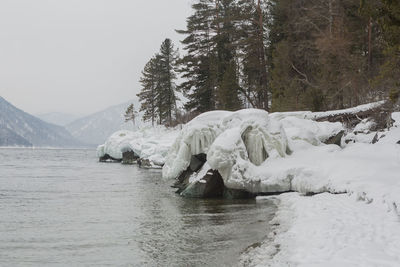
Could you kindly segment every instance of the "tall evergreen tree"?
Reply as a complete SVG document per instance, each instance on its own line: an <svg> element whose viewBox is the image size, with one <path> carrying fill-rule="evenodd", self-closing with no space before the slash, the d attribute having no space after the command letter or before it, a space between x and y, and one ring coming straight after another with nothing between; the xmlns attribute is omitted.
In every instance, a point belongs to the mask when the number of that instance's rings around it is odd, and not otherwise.
<svg viewBox="0 0 400 267"><path fill-rule="evenodd" d="M238 17L239 41L239 48L241 52L241 57L243 80L243 86L248 89L244 93L247 99L253 107L261 108L267 110L269 109L269 103L268 80L267 73L266 50L265 42L266 36L265 31L267 12L267 5L260 0L255 1L241 0L238 3L240 12Z"/></svg>
<svg viewBox="0 0 400 267"><path fill-rule="evenodd" d="M135 121L137 113L135 110L134 105L132 104L130 104L127 108L124 115L125 119L125 123L126 122L132 121L133 125L135 125Z"/></svg>
<svg viewBox="0 0 400 267"><path fill-rule="evenodd" d="M172 125L173 114L177 108L176 103L177 99L175 91L176 89L175 81L176 77L176 66L178 57L178 53L173 44L171 40L166 38L161 45L159 55L160 70L159 74L160 80L160 95L162 99L160 109L162 113L161 118L165 118L165 121Z"/></svg>
<svg viewBox="0 0 400 267"><path fill-rule="evenodd" d="M215 23L217 32L213 39L215 45L217 60L216 71L217 69L217 107L223 109L236 110L241 108L242 106L239 96L240 90L238 76L237 55L235 47L237 43L236 26L235 21L238 14L238 7L236 1L232 0L216 0L216 14Z"/></svg>
<svg viewBox="0 0 400 267"><path fill-rule="evenodd" d="M200 113L207 111L216 109L215 97L216 99L216 58L214 49L215 45L212 41L212 37L216 34L213 24L215 19L215 7L214 0L200 0L192 5L193 15L187 18L187 23L186 30L177 30L177 32L186 36L182 41L186 55L180 61L180 67L179 72L181 73L184 80L179 87L186 95L189 101L185 104L185 109Z"/></svg>
<svg viewBox="0 0 400 267"><path fill-rule="evenodd" d="M161 45L159 53L155 54L145 66L140 81L142 87L141 92L137 95L141 103L141 107L140 111L144 111L143 120L151 120L153 125L157 120L159 124L172 124L173 116L176 115L176 100L177 102L175 81L176 77L176 64L178 56L177 51L174 47L171 40L166 38Z"/></svg>
<svg viewBox="0 0 400 267"><path fill-rule="evenodd" d="M181 60L182 68L181 66L182 77L186 79L180 86L189 99L186 108L193 111L202 112L226 106L225 99L235 99L232 103L236 103L235 107L231 106L231 109L239 109L241 106L239 96L239 82L237 73L232 75L232 68L236 73L238 68L236 60L236 53L234 44L235 40L235 28L233 22L237 8L236 1L232 0L198 0L193 6L194 14L187 19L187 25L186 30L177 31L178 33L185 34L186 38L182 42L187 53L185 57ZM228 82L234 86L230 89L223 88L223 83L227 84L227 78L234 79ZM225 73L229 68L229 73Z"/></svg>
<svg viewBox="0 0 400 267"><path fill-rule="evenodd" d="M160 98L159 95L160 88L159 85L158 77L157 73L159 72L159 60L157 56L155 56L148 61L145 66L142 72L142 76L140 82L142 87L141 92L137 94L138 98L141 103L140 111L144 111L143 120L147 121L151 120L153 127L156 120L157 122L158 107L157 103Z"/></svg>

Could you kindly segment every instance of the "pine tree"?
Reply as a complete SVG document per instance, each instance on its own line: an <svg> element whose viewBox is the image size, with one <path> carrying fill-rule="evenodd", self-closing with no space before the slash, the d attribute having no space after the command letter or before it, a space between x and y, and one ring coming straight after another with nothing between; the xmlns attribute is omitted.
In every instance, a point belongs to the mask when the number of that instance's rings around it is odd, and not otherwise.
<svg viewBox="0 0 400 267"><path fill-rule="evenodd" d="M217 107L223 109L229 107L230 110L239 110L242 106L239 98L240 90L239 82L237 73L238 73L237 53L236 49L237 41L236 26L235 21L238 14L238 7L235 0L216 0L216 17L215 22L217 29L217 33L214 37L215 46L217 58L217 65L216 63L217 71ZM226 88L228 84L231 88Z"/></svg>
<svg viewBox="0 0 400 267"><path fill-rule="evenodd" d="M176 79L176 66L178 57L178 53L173 44L171 40L167 38L163 42L160 48L159 57L159 62L160 66L159 71L160 94L161 100L159 109L162 114L159 116L166 119L164 120L171 125L172 123L173 115L177 108L176 103L177 99L175 91L176 90L176 86L174 82Z"/></svg>
<svg viewBox="0 0 400 267"><path fill-rule="evenodd" d="M203 112L226 106L225 99L233 99L232 103L236 103L237 107L230 107L233 109L237 109L241 108L239 96L239 88L238 68L235 43L236 39L235 26L234 21L237 14L237 8L236 1L232 0L199 0L191 6L194 10L194 14L187 19L187 26L185 31L176 31L187 36L182 42L187 54L180 62L181 66L180 70L186 80L179 86L189 99L185 109L197 112ZM230 90L223 88L223 83L234 85ZM231 73L232 69L236 72L233 76ZM228 77L233 80L227 82ZM225 72L229 69L229 73Z"/></svg>
<svg viewBox="0 0 400 267"><path fill-rule="evenodd" d="M382 38L384 42L383 55L384 60L380 68L380 73L373 79L373 85L376 90L376 96L380 97L389 95L389 96L398 95L400 91L400 15L400 2L395 0L382 0L378 1L366 0L362 0L362 8L368 9L371 16L378 21L382 34Z"/></svg>
<svg viewBox="0 0 400 267"><path fill-rule="evenodd" d="M134 105L132 104L130 104L126 110L124 115L125 119L125 123L126 122L132 121L133 125L135 125L135 121L137 113L136 112L134 108Z"/></svg>
<svg viewBox="0 0 400 267"><path fill-rule="evenodd" d="M268 81L267 72L266 51L265 40L266 36L265 32L266 20L265 21L267 6L260 0L255 1L241 0L238 2L240 12L238 17L239 21L239 45L241 53L241 57L243 78L243 84L248 89L244 92L247 99L253 107L269 110L269 102Z"/></svg>
<svg viewBox="0 0 400 267"><path fill-rule="evenodd" d="M158 58L155 56L149 60L145 66L142 72L142 76L140 80L142 87L141 92L137 94L138 98L141 103L140 111L144 111L143 120L146 121L151 120L153 126L157 119L158 109L157 101L159 93L159 82L157 81L158 63Z"/></svg>
<svg viewBox="0 0 400 267"><path fill-rule="evenodd" d="M182 43L187 54L180 60L180 67L179 72L181 73L184 80L179 86L188 98L188 102L185 106L186 110L202 113L216 108L215 100L216 76L216 58L214 50L214 44L211 38L216 34L213 25L215 18L215 0L201 0L191 6L195 12L191 16L187 18L187 23L186 30L177 30L178 33L186 35Z"/></svg>
<svg viewBox="0 0 400 267"><path fill-rule="evenodd" d="M144 111L143 119L146 121L151 120L153 126L156 121L160 124L167 124L171 125L174 113L176 114L176 103L177 99L175 91L176 87L174 81L176 77L175 71L176 67L176 63L178 55L170 39L165 39L161 46L159 53L155 54L151 60L145 65L140 82L142 86L141 92L137 95L141 103L141 107L140 111Z"/></svg>

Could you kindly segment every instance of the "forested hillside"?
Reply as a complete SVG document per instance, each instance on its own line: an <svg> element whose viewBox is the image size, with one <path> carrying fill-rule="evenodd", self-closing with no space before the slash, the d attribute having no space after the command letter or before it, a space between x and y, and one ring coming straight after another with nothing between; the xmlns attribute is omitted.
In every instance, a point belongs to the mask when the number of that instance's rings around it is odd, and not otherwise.
<svg viewBox="0 0 400 267"><path fill-rule="evenodd" d="M309 110L316 111L345 108L389 97L394 101L399 97L400 83L400 2L392 0L320 0L198 0L192 6L192 15L188 17L186 29L177 30L182 36L183 50L179 58L169 38L162 45L160 51L148 63L143 72L142 84L143 88L139 96L142 103L142 110L146 112L145 119L160 123L171 123L171 119L179 119L182 115L176 108L176 99L175 92L180 91L189 99L184 108L189 115L217 109L234 110L251 107L274 111ZM182 83L175 85L175 77L181 77Z"/></svg>

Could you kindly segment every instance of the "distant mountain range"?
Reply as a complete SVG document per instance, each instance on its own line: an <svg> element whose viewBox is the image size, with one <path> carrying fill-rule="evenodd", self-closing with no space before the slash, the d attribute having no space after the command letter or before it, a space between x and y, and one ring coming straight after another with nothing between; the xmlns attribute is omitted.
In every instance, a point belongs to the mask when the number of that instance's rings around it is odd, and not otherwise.
<svg viewBox="0 0 400 267"><path fill-rule="evenodd" d="M52 112L50 113L40 114L36 115L37 117L46 122L61 126L64 126L74 121L79 118L79 116L57 112Z"/></svg>
<svg viewBox="0 0 400 267"><path fill-rule="evenodd" d="M32 146L43 147L76 147L89 146L93 147L104 143L110 135L121 129L132 130L144 125L141 112L137 115L136 126L131 122L125 122L124 114L128 106L133 103L136 111L141 106L137 100L132 100L118 105L112 106L96 113L80 118L76 119L76 116L57 112L38 115L38 117L33 116L17 108L5 100L4 98L0 97L0 146L21 146L28 147Z"/></svg>
<svg viewBox="0 0 400 267"><path fill-rule="evenodd" d="M48 147L81 147L84 145L72 136L65 128L46 122L23 111L17 108L0 96L0 146L25 146Z"/></svg>
<svg viewBox="0 0 400 267"><path fill-rule="evenodd" d="M95 113L91 115L78 119L70 123L65 126L68 131L76 138L81 141L85 143L96 145L103 144L110 135L116 131L123 129L132 130L136 128L132 122L125 123L124 114L128 106L133 103L136 111L138 110L139 104L137 100L132 100L125 103L113 106L101 111ZM143 124L141 121L141 114L138 114L137 124Z"/></svg>

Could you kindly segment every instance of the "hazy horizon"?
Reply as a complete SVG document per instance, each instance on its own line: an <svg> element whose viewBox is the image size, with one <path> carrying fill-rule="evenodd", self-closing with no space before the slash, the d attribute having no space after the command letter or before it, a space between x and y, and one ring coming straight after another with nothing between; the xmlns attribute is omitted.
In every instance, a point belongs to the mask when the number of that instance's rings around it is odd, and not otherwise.
<svg viewBox="0 0 400 267"><path fill-rule="evenodd" d="M186 18L190 13L191 0L147 1L113 0L71 0L55 1L39 0L35 1L25 0L6 0L0 2L0 96L19 108L34 115L55 112L84 116L127 101L133 98L140 89L139 80L144 65L159 48L162 41L166 38L171 38L177 47L183 37L175 33L175 29L185 29Z"/></svg>

